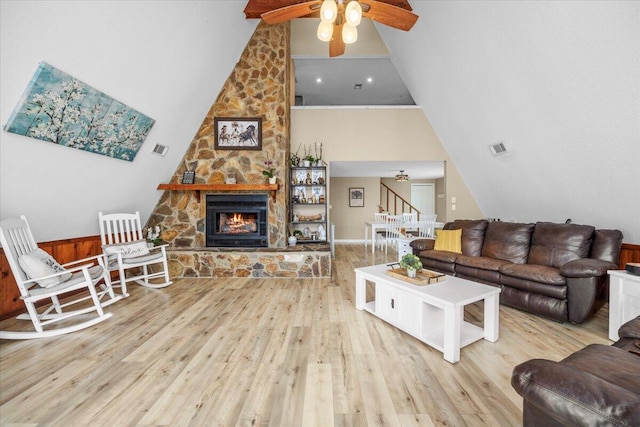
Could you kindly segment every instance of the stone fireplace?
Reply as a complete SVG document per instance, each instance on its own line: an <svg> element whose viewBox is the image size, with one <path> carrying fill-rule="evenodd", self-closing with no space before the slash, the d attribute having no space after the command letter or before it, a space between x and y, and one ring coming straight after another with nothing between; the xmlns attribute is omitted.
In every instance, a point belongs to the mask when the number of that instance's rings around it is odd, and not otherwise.
<svg viewBox="0 0 640 427"><path fill-rule="evenodd" d="M180 183L184 172L195 171L195 181L192 187L166 188L145 226L161 226L161 238L170 245L168 254L171 277L292 277L329 277L331 273L331 255L328 246L308 245L287 246L287 194L289 190L287 173L290 155L290 111L292 88L289 23L271 25L261 22L202 123L167 187ZM262 150L216 149L214 128L215 118L230 118L235 117L260 118L262 125ZM252 213L240 212L249 216L241 224L239 218L211 210L208 201L213 196L222 196L237 192L249 196L266 195L266 210ZM263 173L267 159L274 162L278 186L277 190L255 190L254 186L267 184ZM224 186L226 174L233 174L239 187L248 187L240 192Z"/></svg>

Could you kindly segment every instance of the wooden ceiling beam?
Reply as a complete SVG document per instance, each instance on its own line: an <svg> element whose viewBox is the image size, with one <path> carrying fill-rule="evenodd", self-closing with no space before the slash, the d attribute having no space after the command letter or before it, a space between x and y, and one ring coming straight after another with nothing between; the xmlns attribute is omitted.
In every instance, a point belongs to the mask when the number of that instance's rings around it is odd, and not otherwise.
<svg viewBox="0 0 640 427"><path fill-rule="evenodd" d="M262 14L279 8L288 6L306 1L307 0L248 0L247 4L244 10L246 19L260 19ZM407 0L376 0L378 1L402 8L412 12L412 9ZM313 15L317 17L317 13Z"/></svg>

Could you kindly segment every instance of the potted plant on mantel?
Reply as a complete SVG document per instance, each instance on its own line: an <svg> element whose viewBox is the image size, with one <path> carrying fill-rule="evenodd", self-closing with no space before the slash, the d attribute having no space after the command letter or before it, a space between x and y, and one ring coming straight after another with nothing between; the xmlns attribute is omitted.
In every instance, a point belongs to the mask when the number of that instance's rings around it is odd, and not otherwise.
<svg viewBox="0 0 640 427"><path fill-rule="evenodd" d="M270 184L276 184L275 167L273 166L273 162L269 157L267 152L267 159L264 163L267 169L263 170L263 175L268 178L269 185Z"/></svg>
<svg viewBox="0 0 640 427"><path fill-rule="evenodd" d="M422 270L422 263L419 257L413 254L405 254L402 258L400 262L400 268L406 268L407 276L411 278L415 278L417 271Z"/></svg>

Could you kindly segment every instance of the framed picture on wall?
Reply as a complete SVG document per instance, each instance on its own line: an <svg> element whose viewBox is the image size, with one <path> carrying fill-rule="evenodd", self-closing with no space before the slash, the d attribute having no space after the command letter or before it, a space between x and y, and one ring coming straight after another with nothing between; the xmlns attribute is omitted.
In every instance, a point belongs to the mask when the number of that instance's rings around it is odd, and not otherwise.
<svg viewBox="0 0 640 427"><path fill-rule="evenodd" d="M349 187L349 207L364 207L364 187Z"/></svg>
<svg viewBox="0 0 640 427"><path fill-rule="evenodd" d="M262 150L262 118L215 118L214 120L214 137L215 139L214 148L218 150Z"/></svg>

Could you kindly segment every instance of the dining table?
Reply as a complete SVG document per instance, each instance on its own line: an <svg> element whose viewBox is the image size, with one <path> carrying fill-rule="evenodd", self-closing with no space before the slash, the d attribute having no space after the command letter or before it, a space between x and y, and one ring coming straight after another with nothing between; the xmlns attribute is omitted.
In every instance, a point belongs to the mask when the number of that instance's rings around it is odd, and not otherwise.
<svg viewBox="0 0 640 427"><path fill-rule="evenodd" d="M365 249L371 242L371 252L375 254L377 232L380 231L386 230L387 224L383 222L369 221L365 221L364 230L364 235ZM445 224L441 222L417 221L402 223L402 227L408 230L416 230L418 231L426 227L432 227L435 223L435 229L442 229ZM371 237L369 240L369 233L371 233Z"/></svg>

